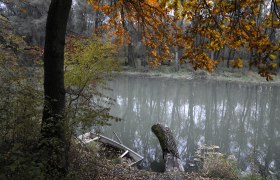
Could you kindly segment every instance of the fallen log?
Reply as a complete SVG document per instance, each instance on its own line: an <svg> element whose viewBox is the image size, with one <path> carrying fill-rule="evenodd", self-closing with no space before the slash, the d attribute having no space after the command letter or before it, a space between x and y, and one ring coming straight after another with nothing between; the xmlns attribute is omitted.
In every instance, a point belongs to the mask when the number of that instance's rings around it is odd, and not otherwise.
<svg viewBox="0 0 280 180"><path fill-rule="evenodd" d="M172 131L168 127L164 127L164 126L160 124L156 124L151 127L152 131L157 137L160 143L162 150L163 154L163 158L165 165L165 171L171 172L176 171L184 171L183 165L179 156L179 155L175 139L174 138Z"/></svg>

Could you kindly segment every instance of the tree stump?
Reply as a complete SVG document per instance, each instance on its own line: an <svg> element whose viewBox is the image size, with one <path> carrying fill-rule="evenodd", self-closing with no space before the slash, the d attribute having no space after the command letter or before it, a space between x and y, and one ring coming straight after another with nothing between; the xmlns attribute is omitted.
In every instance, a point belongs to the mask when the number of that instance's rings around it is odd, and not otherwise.
<svg viewBox="0 0 280 180"><path fill-rule="evenodd" d="M162 150L163 154L163 158L165 165L165 171L171 172L172 171L184 171L183 165L179 156L178 150L177 147L172 131L168 127L164 127L164 126L160 124L156 124L151 127L152 131L157 137L160 143Z"/></svg>

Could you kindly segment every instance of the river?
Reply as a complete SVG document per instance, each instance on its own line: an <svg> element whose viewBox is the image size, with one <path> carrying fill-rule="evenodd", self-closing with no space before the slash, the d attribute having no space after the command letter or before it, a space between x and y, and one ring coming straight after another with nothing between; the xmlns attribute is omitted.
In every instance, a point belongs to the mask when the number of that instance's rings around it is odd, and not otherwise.
<svg viewBox="0 0 280 180"><path fill-rule="evenodd" d="M159 143L155 136L151 131L151 126L156 123L161 123L171 128L177 141L180 155L185 164L188 159L192 157L198 145L206 144L211 145L219 145L222 153L235 155L239 168L243 171L250 171L255 166L268 168L274 172L280 171L280 100L279 96L280 92L279 86L271 85L256 85L248 83L239 83L209 80L181 80L162 78L150 78L130 76L120 76L109 82L109 86L114 90L107 93L116 100L116 104L112 107L111 112L114 115L122 118L122 122L112 123L112 126L100 129L108 137L115 139L113 132L116 132L124 144L145 157L142 166L157 171L162 168L161 164L162 155Z"/></svg>

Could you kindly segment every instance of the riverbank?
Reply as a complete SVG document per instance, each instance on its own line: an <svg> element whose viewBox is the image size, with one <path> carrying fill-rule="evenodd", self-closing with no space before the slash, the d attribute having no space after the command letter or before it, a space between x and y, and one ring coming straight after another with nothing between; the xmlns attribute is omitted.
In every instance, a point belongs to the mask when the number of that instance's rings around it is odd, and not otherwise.
<svg viewBox="0 0 280 180"><path fill-rule="evenodd" d="M274 76L273 81L268 81L263 77L260 76L257 72L248 70L228 68L220 68L211 73L201 70L196 71L191 68L183 68L176 72L173 67L163 66L156 68L141 68L136 69L125 66L123 66L119 72L115 72L115 74L120 75L124 75L153 78L166 78L186 80L196 79L215 80L219 81L232 82L256 84L275 85L280 85L280 75Z"/></svg>
<svg viewBox="0 0 280 180"><path fill-rule="evenodd" d="M107 160L103 160L103 167L99 166L98 169L98 174L97 179L111 179L140 180L168 180L189 179L201 179L201 180L205 179L209 179L211 178L204 177L196 173L189 173L175 172L171 172L159 173L145 170L141 170L135 167L129 167L127 163L116 164L112 163L112 161Z"/></svg>
<svg viewBox="0 0 280 180"><path fill-rule="evenodd" d="M131 158L120 158L117 151L106 150L106 147L99 143L90 143L88 144L75 144L71 147L70 156L70 173L66 179L75 179L94 180L92 179L101 180L105 180L109 179L116 180L183 180L187 179L194 180L206 180L222 179L233 180L241 178L244 179L262 179L262 176L257 172L253 172L245 174L237 169L236 162L232 156L227 157L220 153L213 152L213 154L204 159L202 167L194 172L190 168L188 172L166 172L162 173L146 170L139 169L134 166L130 166L131 162ZM277 176L264 176L273 179Z"/></svg>
<svg viewBox="0 0 280 180"><path fill-rule="evenodd" d="M75 179L94 180L92 179L101 180L106 180L110 179L115 180L170 180L197 179L201 180L208 179L216 179L208 177L202 173L175 172L166 172L162 173L145 170L138 169L137 167L133 167L129 166L131 160L124 158L119 158L114 156L117 155L111 152L110 158L108 155L108 151L106 151L97 144L91 144L91 143L85 146L84 145L80 146L76 144L71 148L70 159L71 163L69 176L65 179Z"/></svg>

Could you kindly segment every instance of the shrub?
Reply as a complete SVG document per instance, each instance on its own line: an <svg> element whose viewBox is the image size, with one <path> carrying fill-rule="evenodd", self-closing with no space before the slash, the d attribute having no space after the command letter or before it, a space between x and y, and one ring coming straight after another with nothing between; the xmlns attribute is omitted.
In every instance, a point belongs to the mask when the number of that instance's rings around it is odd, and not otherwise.
<svg viewBox="0 0 280 180"><path fill-rule="evenodd" d="M238 179L238 174L236 165L232 162L221 156L208 156L204 161L204 163L202 173L206 176L212 178L231 179Z"/></svg>
<svg viewBox="0 0 280 180"><path fill-rule="evenodd" d="M70 149L69 156L70 165L69 168L69 173L66 179L81 179L85 180L90 179L95 179L96 176L97 178L98 172L98 168L97 170L98 163L97 162L98 157L96 155L98 150L98 146L93 145L87 146L84 145L76 142L71 142L72 145Z"/></svg>
<svg viewBox="0 0 280 180"><path fill-rule="evenodd" d="M40 130L40 122L42 111L43 96L42 89L42 72L39 72L37 66L29 66L27 62L32 55L33 51L22 51L27 46L21 37L14 33L8 21L0 17L0 24L1 25L0 32L0 98L0 165L0 179L41 179L41 166L37 160L37 147Z"/></svg>
<svg viewBox="0 0 280 180"><path fill-rule="evenodd" d="M40 141L40 135L43 99L43 78L42 65L38 64L26 65L22 62L26 61L20 58L16 55L23 50L16 47L14 49L6 48L5 44L12 44L7 42L3 44L0 43L0 109L0 179L43 179L42 172L42 164L39 163L38 145ZM80 46L76 51L68 52L68 58L72 58L71 60L66 58L66 67L65 76L67 92L67 102L65 114L71 130L70 135L80 126L90 128L94 125L104 125L109 124L109 120L118 120L109 114L110 107L114 102L114 100L105 96L97 90L102 86L105 87L105 77L111 73L118 65L114 62L112 56L113 51L108 43L104 43L98 40L94 41L87 39L75 42ZM70 168L75 167L76 171L72 171L72 176L77 171L86 172L85 168L90 168L88 172L92 173L93 157L89 159L89 155L79 149L75 146L71 150L76 156L72 159ZM84 165L81 160L87 160ZM0 29L0 40L1 38L2 29ZM91 51L92 47L96 51Z"/></svg>
<svg viewBox="0 0 280 180"><path fill-rule="evenodd" d="M96 37L86 38L71 36L67 38L67 42L65 58L65 83L67 95L67 112L66 112L71 128L81 127L84 129L88 129L98 125L109 125L110 120L120 120L114 117L109 114L110 106L114 104L114 100L102 94L101 90L106 90L110 89L106 86L105 77L109 77L113 71L118 70L119 65L115 58L117 51L117 47L109 42L102 41Z"/></svg>

